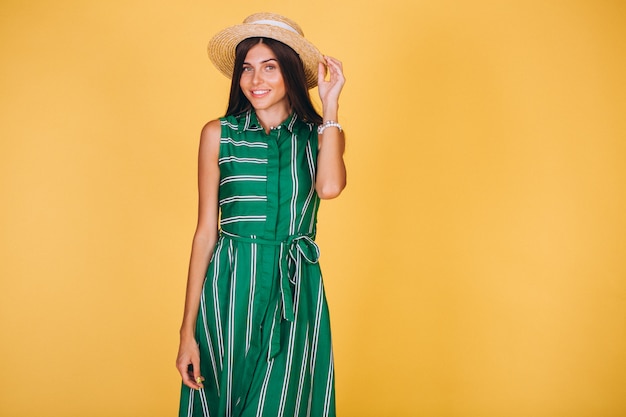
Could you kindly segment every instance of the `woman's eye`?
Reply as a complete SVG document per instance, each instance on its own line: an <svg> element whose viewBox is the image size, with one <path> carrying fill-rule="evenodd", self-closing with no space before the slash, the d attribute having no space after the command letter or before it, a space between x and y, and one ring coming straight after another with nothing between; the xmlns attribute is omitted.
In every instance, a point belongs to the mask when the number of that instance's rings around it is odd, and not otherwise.
<svg viewBox="0 0 626 417"><path fill-rule="evenodd" d="M252 68L250 67L243 67L243 72L248 72L252 71Z"/></svg>
<svg viewBox="0 0 626 417"><path fill-rule="evenodd" d="M266 70L269 70L270 71L275 69L276 67L273 65L268 65L267 67L266 65Z"/></svg>

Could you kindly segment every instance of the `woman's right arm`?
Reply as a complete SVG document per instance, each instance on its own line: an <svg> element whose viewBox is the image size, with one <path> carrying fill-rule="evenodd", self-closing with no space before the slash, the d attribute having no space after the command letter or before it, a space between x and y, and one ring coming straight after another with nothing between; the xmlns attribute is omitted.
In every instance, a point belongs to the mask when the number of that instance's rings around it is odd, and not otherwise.
<svg viewBox="0 0 626 417"><path fill-rule="evenodd" d="M202 387L202 383L197 381L200 376L199 350L195 337L195 330L202 289L208 265L218 238L218 194L220 175L218 163L221 131L220 120L213 120L205 125L202 131L200 140L198 164L198 187L199 193L198 222L193 241L188 274L184 312L180 333L180 342L176 365L184 384L193 389L198 389ZM190 364L193 368L193 372L188 371Z"/></svg>

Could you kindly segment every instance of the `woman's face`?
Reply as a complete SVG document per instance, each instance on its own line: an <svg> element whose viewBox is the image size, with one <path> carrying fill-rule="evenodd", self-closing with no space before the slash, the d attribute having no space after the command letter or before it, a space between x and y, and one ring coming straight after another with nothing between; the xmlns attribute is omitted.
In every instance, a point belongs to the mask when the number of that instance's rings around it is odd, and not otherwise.
<svg viewBox="0 0 626 417"><path fill-rule="evenodd" d="M266 44L260 43L252 47L248 52L245 58L243 66L243 71L240 80L240 86L244 94L256 111L275 111L283 113L289 113L289 103L287 98L285 85L280 66L272 50Z"/></svg>

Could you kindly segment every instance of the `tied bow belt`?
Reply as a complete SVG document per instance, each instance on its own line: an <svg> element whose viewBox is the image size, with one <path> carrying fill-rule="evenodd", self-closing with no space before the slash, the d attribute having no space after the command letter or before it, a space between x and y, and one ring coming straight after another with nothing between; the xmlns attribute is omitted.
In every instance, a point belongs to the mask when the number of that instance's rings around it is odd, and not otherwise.
<svg viewBox="0 0 626 417"><path fill-rule="evenodd" d="M279 269L280 289L282 304L282 312L281 317L275 317L270 336L270 342L269 359L274 358L280 351L280 324L281 318L290 322L295 321L294 300L294 296L290 284L299 285L302 263L314 264L318 263L320 255L319 248L313 239L311 235L305 234L290 235L285 240L279 241L270 240L254 237L243 237L221 229L220 234L234 241L246 243L265 245L279 246Z"/></svg>

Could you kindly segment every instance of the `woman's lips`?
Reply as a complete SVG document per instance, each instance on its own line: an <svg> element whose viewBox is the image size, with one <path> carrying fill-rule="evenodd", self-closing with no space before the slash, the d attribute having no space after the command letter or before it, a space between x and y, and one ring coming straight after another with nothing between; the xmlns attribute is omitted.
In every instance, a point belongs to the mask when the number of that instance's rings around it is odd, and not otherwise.
<svg viewBox="0 0 626 417"><path fill-rule="evenodd" d="M270 90L265 89L263 90L252 90L251 92L253 97L260 97L264 96L268 94Z"/></svg>

